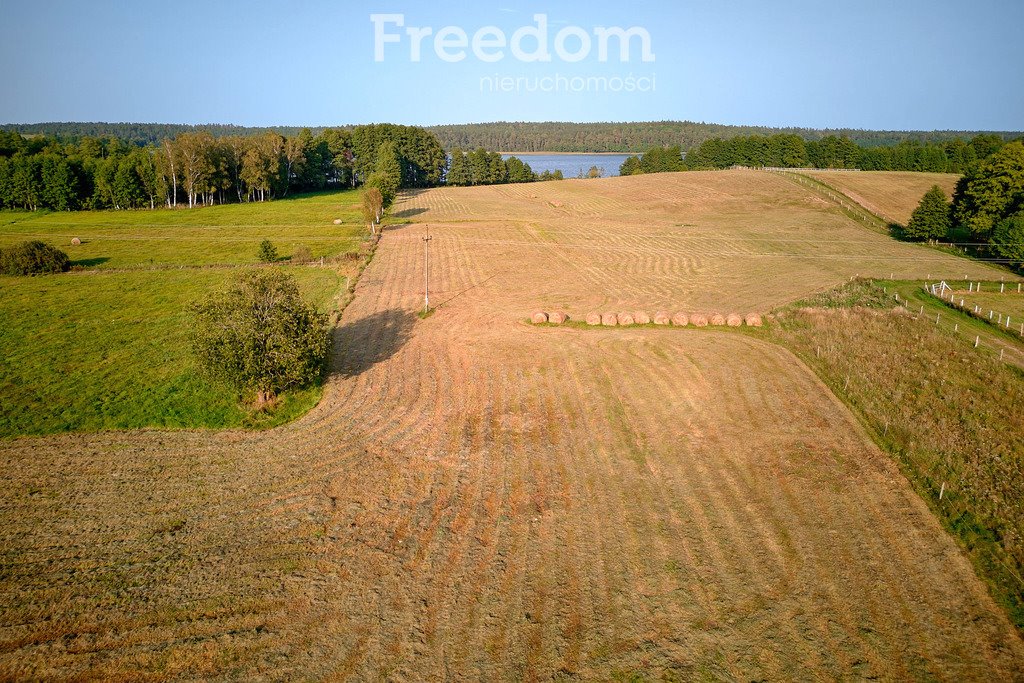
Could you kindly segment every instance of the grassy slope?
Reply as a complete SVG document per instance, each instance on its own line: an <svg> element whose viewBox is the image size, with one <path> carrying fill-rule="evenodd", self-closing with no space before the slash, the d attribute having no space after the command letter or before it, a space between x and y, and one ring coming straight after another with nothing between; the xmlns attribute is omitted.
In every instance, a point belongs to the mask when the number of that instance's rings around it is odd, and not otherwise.
<svg viewBox="0 0 1024 683"><path fill-rule="evenodd" d="M888 220L905 225L924 193L934 185L939 185L950 196L959 177L955 174L912 172L865 171L858 172L840 171L809 171L803 173L836 188L868 209Z"/></svg>
<svg viewBox="0 0 1024 683"><path fill-rule="evenodd" d="M73 261L88 267L109 268L126 268L170 265L245 264L255 259L259 243L265 238L273 241L282 257L289 257L300 244L307 246L316 258L357 250L363 231L357 190L311 194L270 202L228 205L190 209L146 211L99 211L32 213L17 211L0 211L0 247L27 239L41 239L66 251ZM70 244L75 236L83 241L78 247ZM342 219L342 225L333 225L334 219Z"/></svg>
<svg viewBox="0 0 1024 683"><path fill-rule="evenodd" d="M0 277L4 294L0 301L0 392L0 436L121 428L269 426L294 418L314 405L321 394L318 387L288 394L271 414L254 415L238 404L232 391L199 378L189 354L184 333L184 309L187 303L221 286L236 268L198 270L189 267L222 263L240 266L255 263L259 241L269 237L286 257L298 243L310 246L315 256L357 252L364 237L358 213L359 192L317 194L260 204L215 206L193 210L30 214L23 212L0 212L0 245L38 236L65 248L72 257L96 267L94 272L32 278ZM347 259L327 268L288 266L298 279L304 295L326 311L336 307L335 300L359 265ZM85 241L79 248L68 245L72 233ZM344 220L341 226L332 225L335 216Z"/></svg>
<svg viewBox="0 0 1024 683"><path fill-rule="evenodd" d="M232 272L203 270L135 273L96 273L28 278L1 278L4 294L0 314L6 321L0 336L0 436L141 427L211 427L248 425L253 418L236 402L233 390L202 379L187 347L185 305L222 286ZM323 309L344 283L344 278L331 270L309 267L287 268L299 280L303 295ZM320 396L318 387L290 394L272 415L261 418L267 425L283 422L310 408Z"/></svg>
<svg viewBox="0 0 1024 683"><path fill-rule="evenodd" d="M1017 284L1010 284L1006 286L1006 293L999 294L999 283L985 283L981 292L973 292L963 287L956 289L956 302L963 298L966 307L971 308L975 305L980 306L984 315L987 315L990 310L995 312L996 318L1000 314L1011 316L1011 321L1024 322L1024 294L1017 294Z"/></svg>
<svg viewBox="0 0 1024 683"><path fill-rule="evenodd" d="M1024 395L1024 372L989 353L976 351L959 333L932 323L930 318L919 319L909 311L893 312L890 297L874 287L860 283L806 302L810 309L794 307L783 313L770 335L796 353L859 415L874 439L897 460L910 481L964 548L1016 625L1024 629L1024 506L1017 487L1024 478L1024 418L1012 397Z"/></svg>

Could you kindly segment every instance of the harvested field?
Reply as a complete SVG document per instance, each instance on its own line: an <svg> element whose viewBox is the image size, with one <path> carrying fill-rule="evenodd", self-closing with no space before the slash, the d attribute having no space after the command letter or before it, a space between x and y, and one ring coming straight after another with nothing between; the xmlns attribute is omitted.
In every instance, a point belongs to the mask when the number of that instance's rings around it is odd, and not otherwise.
<svg viewBox="0 0 1024 683"><path fill-rule="evenodd" d="M661 174L501 186L435 189L406 194L395 210L409 213L439 235L435 252L446 264L437 266L441 276L454 278L447 290L477 297L484 288L489 296L507 295L508 309L518 320L529 317L532 305L544 309L563 309L573 317L593 311L667 310L712 311L721 309L766 312L816 290L843 283L853 276L948 279L956 278L995 279L1003 272L919 245L899 242L858 226L832 205L785 177L757 171L736 170ZM425 227L412 225L397 233L414 240ZM532 297L539 283L544 283L540 298ZM550 205L553 198L562 202L561 208Z"/></svg>
<svg viewBox="0 0 1024 683"><path fill-rule="evenodd" d="M938 173L874 171L800 171L839 190L869 210L887 220L905 225L924 194L934 185L941 186L947 197L951 197L956 183L960 176L956 174Z"/></svg>
<svg viewBox="0 0 1024 683"><path fill-rule="evenodd" d="M865 677L932 679L1013 678L1024 668L1024 645L954 544L889 459L870 442L852 415L802 363L782 348L722 329L533 327L525 322L533 310L634 310L663 301L751 310L817 289L886 255L920 255L957 272L981 266L885 240L817 207L820 225L793 228L852 239L869 252L862 263L814 259L837 247L804 239L803 258L785 257L798 276L745 285L751 258L688 255L697 241L674 241L672 220L687 221L681 199L696 191L718 205L695 219L709 226L749 220L721 217L738 198L716 199L719 178L778 184L781 213L810 211L789 184L765 174L693 174L698 190L676 176L615 179L670 205L645 228L663 243L645 252L638 227L590 218L554 237L555 223L512 223L493 216L457 223L451 205L481 217L502 187L428 191L406 199L450 216L443 224L429 208L433 315L416 318L422 295L422 224L387 231L336 334L336 359L320 405L299 422L268 432L146 432L64 436L2 442L0 672L5 677L138 677L534 680L556 678L771 679ZM520 199L532 211L615 212L614 181L565 182L514 188L546 197ZM733 248L753 249L754 225L736 229Z"/></svg>

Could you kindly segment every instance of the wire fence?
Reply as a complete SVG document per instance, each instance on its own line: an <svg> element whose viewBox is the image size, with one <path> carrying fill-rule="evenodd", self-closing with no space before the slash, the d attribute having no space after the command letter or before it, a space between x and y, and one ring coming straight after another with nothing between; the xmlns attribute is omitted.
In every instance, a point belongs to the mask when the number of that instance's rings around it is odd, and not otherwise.
<svg viewBox="0 0 1024 683"><path fill-rule="evenodd" d="M1010 314L997 311L987 306L969 302L970 292L981 292L982 283L969 283L969 292L966 296L958 292L943 280L937 283L927 283L923 286L925 293L933 297L948 307L986 323L1004 334L1024 340L1024 316L1019 315L1015 318ZM1022 283L1011 283L1010 291L1022 292ZM1004 294L1007 290L1005 281L1000 286L1000 292ZM975 347L980 346L980 335L977 335Z"/></svg>
<svg viewBox="0 0 1024 683"><path fill-rule="evenodd" d="M996 599L1005 606L1016 624L1024 628L1024 551L1020 539L1024 534L1018 510L1006 490L992 489L992 480L1018 479L1021 459L981 439L937 438L930 427L922 427L912 410L906 411L885 391L879 391L878 377L860 367L839 336L815 340L809 361L821 368L821 374L836 394L860 413L875 442L894 459L913 486L971 558L979 573L991 586ZM897 293L893 297L906 307L910 302ZM923 324L936 324L935 319L919 316Z"/></svg>

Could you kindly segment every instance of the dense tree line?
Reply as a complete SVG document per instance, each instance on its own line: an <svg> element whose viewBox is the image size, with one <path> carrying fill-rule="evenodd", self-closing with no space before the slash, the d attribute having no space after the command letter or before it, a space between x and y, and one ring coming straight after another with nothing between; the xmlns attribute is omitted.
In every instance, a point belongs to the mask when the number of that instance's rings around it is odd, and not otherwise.
<svg viewBox="0 0 1024 683"><path fill-rule="evenodd" d="M1005 259L1018 269L1024 269L1024 141L1014 141L1004 146L967 172L958 182L950 209L950 237L954 240L966 237L984 244L987 252L997 257Z"/></svg>
<svg viewBox="0 0 1024 683"><path fill-rule="evenodd" d="M819 141L827 137L846 137L861 147L891 146L903 141L940 143L974 137L980 131L878 131L846 129L779 128L752 126L734 126L688 121L660 121L656 122L590 123L547 122L503 122L436 126L427 129L436 135L446 150L483 148L510 152L635 152L656 147L679 146L683 149L693 149L709 139L757 135L769 137L779 134L795 135L805 141ZM0 130L14 131L29 135L50 135L69 141L82 137L112 137L140 146L155 145L184 133L208 132L216 138L235 136L249 137L273 132L288 138L298 135L300 127L247 127L227 125L190 125L122 123L39 123L1 125ZM1022 132L1002 132L995 135L1004 140L1020 136ZM336 130L354 131L354 126L337 126ZM326 130L310 127L314 137Z"/></svg>
<svg viewBox="0 0 1024 683"><path fill-rule="evenodd" d="M452 152L446 177L446 184L454 186L487 185L496 184L534 182L541 180L562 180L562 171L535 173L529 164L514 156L504 159L500 153L489 151L481 147L467 153L458 147Z"/></svg>
<svg viewBox="0 0 1024 683"><path fill-rule="evenodd" d="M680 147L675 146L666 148L656 147L652 148L640 156L632 156L627 158L620 167L620 175L634 175L648 173L671 172L684 170L684 163Z"/></svg>
<svg viewBox="0 0 1024 683"><path fill-rule="evenodd" d="M908 140L890 146L862 147L846 136L827 136L818 141L806 141L796 134L778 134L768 137L760 135L740 136L727 139L715 138L706 141L679 158L679 148L653 148L641 156L629 157L620 168L622 175L677 170L721 169L733 166L803 168L855 168L864 170L915 171L964 173L1004 145L1004 139L995 134L979 134L967 141L958 138L940 143Z"/></svg>
<svg viewBox="0 0 1024 683"><path fill-rule="evenodd" d="M199 125L143 123L67 122L49 122L30 124L0 124L0 131L21 133L26 136L52 136L69 143L83 137L104 138L114 138L135 146L158 146L164 139L173 138L184 133L206 132L217 138L233 136L250 137L273 131L285 137L294 137L305 127L249 127L226 124L207 124ZM308 127L316 136L326 128ZM341 126L335 128L352 130L353 126Z"/></svg>
<svg viewBox="0 0 1024 683"><path fill-rule="evenodd" d="M779 134L796 136L805 141L819 141L829 137L846 137L861 147L891 146L904 141L942 143L959 138L970 138L978 133L974 131L873 131L849 129L826 130L805 128L778 128L751 126L732 126L684 121L622 123L501 122L493 123L435 126L428 129L436 134L447 149L458 147L465 149L481 147L509 152L634 152L653 148L679 146L683 149L692 149L713 138L729 139L738 136L758 135L767 137ZM1019 136L1020 132L996 133L1000 139L1010 139Z"/></svg>
<svg viewBox="0 0 1024 683"><path fill-rule="evenodd" d="M293 192L352 186L365 182L388 189L391 198L399 187L425 187L441 183L448 161L437 138L421 128L380 124L344 130L327 129L315 134L305 128L288 138L270 130L254 136L231 135L216 137L207 131L186 132L161 140L159 144L140 147L112 138L81 137L71 141L45 136L26 137L12 132L0 132L0 207L65 210L110 208L123 209L208 205L236 201L263 201Z"/></svg>

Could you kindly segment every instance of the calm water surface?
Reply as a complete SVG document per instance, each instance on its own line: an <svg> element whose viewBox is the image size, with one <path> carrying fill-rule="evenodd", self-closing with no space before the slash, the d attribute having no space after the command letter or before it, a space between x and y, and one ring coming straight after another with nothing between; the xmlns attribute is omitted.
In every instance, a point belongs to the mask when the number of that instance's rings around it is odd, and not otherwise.
<svg viewBox="0 0 1024 683"><path fill-rule="evenodd" d="M578 176L581 172L585 175L591 167L595 165L602 169L602 175L606 177L618 175L620 166L629 155L623 154L560 154L523 153L514 155L529 165L533 171L539 174L546 170L550 171L561 170L565 178L573 178ZM511 155L506 154L502 157L506 159Z"/></svg>

